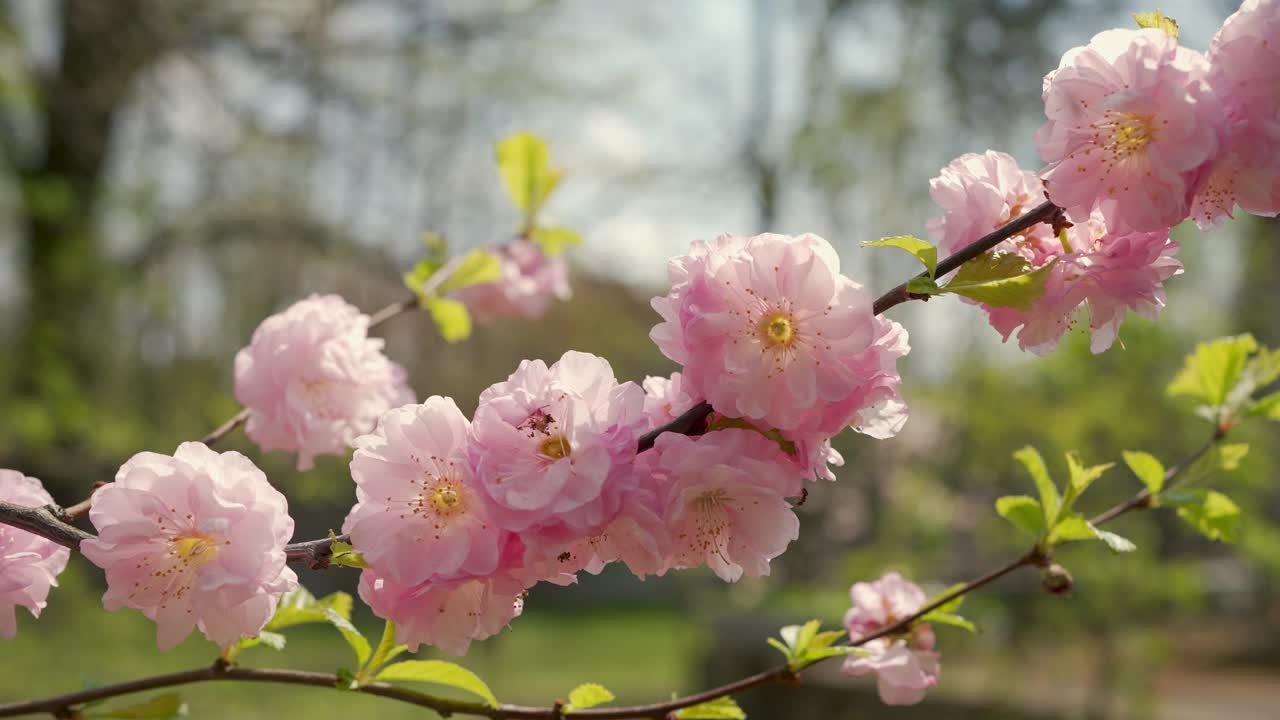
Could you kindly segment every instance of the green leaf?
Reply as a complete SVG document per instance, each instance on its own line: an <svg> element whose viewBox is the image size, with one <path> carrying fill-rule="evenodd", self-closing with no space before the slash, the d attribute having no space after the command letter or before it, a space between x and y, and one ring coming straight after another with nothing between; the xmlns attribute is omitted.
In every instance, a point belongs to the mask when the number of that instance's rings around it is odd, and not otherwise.
<svg viewBox="0 0 1280 720"><path fill-rule="evenodd" d="M937 262L937 248L933 244L913 236L896 236L861 243L865 247L893 247L904 251L916 258L925 268L930 278L935 277Z"/></svg>
<svg viewBox="0 0 1280 720"><path fill-rule="evenodd" d="M1034 537L1040 537L1045 527L1042 508L1038 500L1022 494L1017 496L1004 496L997 499L995 506L997 512L1015 526Z"/></svg>
<svg viewBox="0 0 1280 720"><path fill-rule="evenodd" d="M1068 463L1070 486L1078 498L1088 487L1108 470L1113 467L1115 463L1107 463L1100 465L1088 467L1083 466L1075 452L1068 452L1066 456Z"/></svg>
<svg viewBox="0 0 1280 720"><path fill-rule="evenodd" d="M1219 492L1210 490L1197 493L1201 498L1199 502L1180 503L1176 514L1210 540L1229 542L1234 542L1238 535L1241 510L1228 496Z"/></svg>
<svg viewBox="0 0 1280 720"><path fill-rule="evenodd" d="M1280 420L1280 390L1267 395L1251 403L1248 407L1247 415L1261 417L1272 420Z"/></svg>
<svg viewBox="0 0 1280 720"><path fill-rule="evenodd" d="M1243 458L1248 454L1250 446L1246 443L1224 443L1216 446L1215 451L1217 460L1220 468L1225 471L1233 471L1238 469Z"/></svg>
<svg viewBox="0 0 1280 720"><path fill-rule="evenodd" d="M496 157L499 169L509 194L515 205L526 214L526 224L531 228L538 212L562 177L562 171L550 169L549 149L545 141L529 132L521 132L508 137L496 144Z"/></svg>
<svg viewBox="0 0 1280 720"><path fill-rule="evenodd" d="M1048 277L1053 265L1053 260L1039 269L1031 269L1030 263L1019 256L1007 253L997 254L987 253L963 264L949 283L942 289L946 292L960 295L994 307L1007 307L1027 311L1043 295Z"/></svg>
<svg viewBox="0 0 1280 720"><path fill-rule="evenodd" d="M409 649L404 645L396 644L396 624L389 620L384 623L382 635L378 646L361 672L362 675L375 672L381 667Z"/></svg>
<svg viewBox="0 0 1280 720"><path fill-rule="evenodd" d="M953 613L960 608L964 601L965 597L962 593L934 609L932 612ZM934 603L939 599L947 596L966 587L967 583L957 583L948 587L933 597L929 599L926 605Z"/></svg>
<svg viewBox="0 0 1280 720"><path fill-rule="evenodd" d="M1249 355L1258 349L1258 344L1251 335L1243 334L1198 344L1192 354L1187 357L1182 368L1167 387L1166 391L1170 396L1186 395L1201 401L1212 408L1222 407L1231 392L1241 380Z"/></svg>
<svg viewBox="0 0 1280 720"><path fill-rule="evenodd" d="M438 295L444 295L469 286L502 280L502 268L500 260L492 252L482 249L477 249L469 252L459 260L457 267L450 275L439 284L436 291Z"/></svg>
<svg viewBox="0 0 1280 720"><path fill-rule="evenodd" d="M420 305L426 302L424 287L431 278L441 267L441 263L427 259L420 261L409 271L402 276L403 284L418 297Z"/></svg>
<svg viewBox="0 0 1280 720"><path fill-rule="evenodd" d="M1039 452L1033 446L1027 446L1013 453L1013 457L1023 464L1031 476L1036 486L1044 514L1044 525L1047 526L1057 514L1061 501L1057 489L1049 475L1043 459Z"/></svg>
<svg viewBox="0 0 1280 720"><path fill-rule="evenodd" d="M1153 28L1161 30L1177 40L1179 36L1179 28L1177 23L1174 19L1167 16L1160 10L1155 10L1154 12L1140 13L1134 13L1132 16L1139 28Z"/></svg>
<svg viewBox="0 0 1280 720"><path fill-rule="evenodd" d="M611 702L616 699L614 694L602 685L594 683L585 683L574 688L569 694L568 699L569 703L566 709L575 710L585 709Z"/></svg>
<svg viewBox="0 0 1280 720"><path fill-rule="evenodd" d="M974 633L978 632L975 624L961 616L952 613L942 612L938 610L934 610L921 617L917 622L924 623L931 623L948 625L962 628Z"/></svg>
<svg viewBox="0 0 1280 720"><path fill-rule="evenodd" d="M300 586L295 590L284 594L281 598L275 614L263 629L270 631L278 631L295 625L313 623L329 622L328 611L331 610L344 619L349 619L352 606L352 597L344 592L336 592L318 600L305 588Z"/></svg>
<svg viewBox="0 0 1280 720"><path fill-rule="evenodd" d="M1087 540L1101 540L1115 553L1134 551L1136 547L1132 542L1117 534L1102 530L1090 523L1080 513L1070 513L1060 520L1049 535L1048 544L1053 545L1059 542Z"/></svg>
<svg viewBox="0 0 1280 720"><path fill-rule="evenodd" d="M371 656L371 649L367 640L360 632L347 618L343 617L332 609L326 609L326 618L330 624L337 628L354 652L357 659L357 667L363 666Z"/></svg>
<svg viewBox="0 0 1280 720"><path fill-rule="evenodd" d="M1153 495L1159 494L1163 488L1165 481L1165 469L1160 461L1149 453L1138 451L1125 451L1123 455L1124 461L1131 471L1146 487L1149 493Z"/></svg>
<svg viewBox="0 0 1280 720"><path fill-rule="evenodd" d="M249 638L241 638L237 644L237 648L244 649L260 645L264 645L278 651L285 649L287 638L282 634L265 630L260 632L257 637Z"/></svg>
<svg viewBox="0 0 1280 720"><path fill-rule="evenodd" d="M186 704L177 693L165 693L140 703L120 708L92 712L83 715L88 718L111 718L123 720L132 720L155 719L160 720L187 715L188 709Z"/></svg>
<svg viewBox="0 0 1280 720"><path fill-rule="evenodd" d="M378 674L375 680L383 682L422 682L448 686L463 690L483 698L490 707L496 707L499 703L489 687L474 673L456 664L438 660L407 660L387 666Z"/></svg>
<svg viewBox="0 0 1280 720"><path fill-rule="evenodd" d="M465 305L460 301L448 298L431 297L426 302L426 306L442 338L450 343L459 342L469 337L472 331L472 322L470 313Z"/></svg>
<svg viewBox="0 0 1280 720"><path fill-rule="evenodd" d="M733 698L729 696L724 696L701 704L678 710L674 713L674 717L684 720L745 720L747 716Z"/></svg>
<svg viewBox="0 0 1280 720"><path fill-rule="evenodd" d="M1115 533L1096 528L1091 525L1099 540L1103 541L1116 554L1135 551L1137 546L1131 541Z"/></svg>
<svg viewBox="0 0 1280 720"><path fill-rule="evenodd" d="M555 257L562 255L567 247L582 244L582 238L578 233L567 228L560 227L544 228L540 227L533 230L531 236L532 241L539 245L546 256Z"/></svg>
<svg viewBox="0 0 1280 720"><path fill-rule="evenodd" d="M330 564L339 566L368 569L369 567L362 554L355 551L350 543L341 541L334 540L331 544L331 549Z"/></svg>
<svg viewBox="0 0 1280 720"><path fill-rule="evenodd" d="M907 281L906 288L909 293L924 295L936 295L945 293L945 289L939 287L933 279L919 276L916 276Z"/></svg>

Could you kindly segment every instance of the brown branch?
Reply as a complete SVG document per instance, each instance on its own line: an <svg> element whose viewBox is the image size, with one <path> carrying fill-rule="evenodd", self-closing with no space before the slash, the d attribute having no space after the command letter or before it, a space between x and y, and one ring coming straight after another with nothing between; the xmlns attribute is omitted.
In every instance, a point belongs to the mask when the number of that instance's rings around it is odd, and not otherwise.
<svg viewBox="0 0 1280 720"><path fill-rule="evenodd" d="M940 278L960 267L964 263L981 255L1005 240L1017 235L1042 222L1062 223L1061 210L1051 202L1046 201L1019 217L972 243L938 263L935 276ZM873 306L874 315L878 315L899 304L915 299L927 298L928 296L911 294L907 289L907 283L903 283L889 291L876 300ZM928 273L923 273L916 277L928 278Z"/></svg>

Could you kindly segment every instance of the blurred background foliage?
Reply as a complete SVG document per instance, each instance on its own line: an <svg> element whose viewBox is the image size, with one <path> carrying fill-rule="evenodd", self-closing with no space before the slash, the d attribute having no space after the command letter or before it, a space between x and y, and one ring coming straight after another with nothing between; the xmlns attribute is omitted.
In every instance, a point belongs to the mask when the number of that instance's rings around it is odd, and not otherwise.
<svg viewBox="0 0 1280 720"><path fill-rule="evenodd" d="M913 270L892 252L857 250L858 241L924 230L928 179L957 154L996 146L1036 166L1030 134L1040 122L1039 81L1063 50L1150 7L1135 0L725 0L600 3L587 0L47 0L6 0L0 9L0 342L0 464L40 478L60 502L76 502L138 450L169 451L232 415L231 360L264 316L311 292L337 292L370 311L402 296L398 278L420 251L423 231L442 232L458 250L505 240L520 221L503 196L491 153L494 140L525 127L545 136L568 175L548 211L587 238L573 253L575 298L536 322L482 326L467 343L446 347L421 313L388 324L389 355L409 368L419 395L451 394L464 409L526 356L552 360L570 348L605 355L623 380L674 370L647 338L667 256L715 232L817 231L839 247L852 277L883 291ZM1195 341L1241 331L1280 345L1280 233L1275 222L1244 217L1209 235L1178 227L1188 274L1171 282L1169 307L1158 326L1131 318L1117 347L1097 358L1075 334L1049 359L1027 358L999 342L975 309L946 298L892 311L912 332L913 353L902 366L912 418L902 436L884 443L848 434L837 444L847 460L839 483L815 485L801 512L803 535L767 578L726 587L699 571L640 582L613 570L568 589L536 588L514 630L477 646L462 663L482 673L503 700L545 704L581 681L604 682L624 700L648 701L777 662L762 640L780 625L816 616L839 623L850 583L895 567L938 587L974 576L1023 549L1022 539L990 510L993 498L1028 487L1010 453L1034 443L1061 477L1063 452L1076 448L1089 464L1117 460L1122 449L1146 449L1170 464L1200 445L1210 428L1162 390ZM1166 514L1134 514L1115 525L1140 551L1113 558L1095 544L1064 549L1058 557L1077 579L1071 597L1046 596L1030 571L971 598L965 612L984 629L977 637L943 630L943 685L918 709L881 708L870 683L815 671L808 691L758 691L743 700L753 717L1147 718L1272 717L1280 695L1280 506L1274 427L1245 429L1253 449L1240 472L1217 481L1247 513L1238 546L1211 545ZM103 614L100 574L76 558L40 623L23 618L17 640L1 645L0 702L210 661L214 648L198 639L165 656L153 650L150 624L135 613ZM211 685L186 691L193 717L338 717L361 712L404 718L416 711L343 694ZM300 475L289 456L259 453L238 433L226 445L248 453L289 496L302 538L339 526L354 493L341 458ZM255 648L244 661L330 670L346 661L341 640L322 629L299 629L282 656ZM1234 5L1227 0L1162 2L1183 25L1183 42L1202 48ZM1086 511L1129 496L1138 484L1116 468L1089 493ZM316 594L354 586L354 572L303 572Z"/></svg>

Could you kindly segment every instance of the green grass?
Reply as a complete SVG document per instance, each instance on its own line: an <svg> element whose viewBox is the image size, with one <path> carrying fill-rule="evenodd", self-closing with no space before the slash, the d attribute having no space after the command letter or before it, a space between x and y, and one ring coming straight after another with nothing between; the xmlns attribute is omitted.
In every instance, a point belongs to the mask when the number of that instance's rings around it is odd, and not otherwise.
<svg viewBox="0 0 1280 720"><path fill-rule="evenodd" d="M467 658L448 658L479 674L503 702L547 705L581 682L599 682L614 691L622 702L647 702L668 698L672 692L690 691L690 668L708 639L691 621L670 610L608 610L570 613L538 611L535 595L531 608L501 635L473 646ZM136 611L104 612L87 569L75 561L61 577L43 617L37 622L20 610L18 636L12 641L0 641L0 702L33 699L103 684L207 665L217 656L217 649L197 633L175 650L161 654L154 645L154 625ZM304 717L318 719L374 716L381 718L423 718L422 709L357 694L298 687L208 682L179 689L194 718L261 718ZM240 663L250 667L283 667L330 672L353 664L352 654L333 628L316 625L288 629L288 645L281 653L261 646L243 651ZM381 624L357 605L356 625L376 644ZM114 701L122 706L157 694L151 693ZM417 657L442 657L425 649Z"/></svg>

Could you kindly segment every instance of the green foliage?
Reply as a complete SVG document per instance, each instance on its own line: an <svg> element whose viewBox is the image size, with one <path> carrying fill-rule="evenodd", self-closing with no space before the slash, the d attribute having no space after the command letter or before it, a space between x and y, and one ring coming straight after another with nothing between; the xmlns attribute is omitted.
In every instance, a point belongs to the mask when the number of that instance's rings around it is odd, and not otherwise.
<svg viewBox="0 0 1280 720"><path fill-rule="evenodd" d="M1225 471L1233 471L1238 469L1243 458L1248 454L1250 446L1246 443L1218 443L1214 448L1214 455L1219 468Z"/></svg>
<svg viewBox="0 0 1280 720"><path fill-rule="evenodd" d="M349 620L330 608L325 613L327 621L337 629L355 654L357 667L364 666L370 658L372 651L367 640L363 635Z"/></svg>
<svg viewBox="0 0 1280 720"><path fill-rule="evenodd" d="M996 307L1007 307L1026 311L1044 294L1048 277L1053 265L1052 261L1041 268L1032 269L1030 263L1019 256L1007 253L999 254L987 253L963 264L949 283L942 288L943 292L957 294Z"/></svg>
<svg viewBox="0 0 1280 720"><path fill-rule="evenodd" d="M500 261L492 252L482 249L477 249L471 251L461 258L456 267L447 278L441 282L436 290L437 294L442 295L473 285L497 281L502 278L502 270Z"/></svg>
<svg viewBox="0 0 1280 720"><path fill-rule="evenodd" d="M1280 352L1260 347L1251 335L1243 334L1198 344L1167 388L1168 394L1175 396L1188 396L1200 402L1199 414L1220 425L1230 425L1242 414L1269 417L1276 401L1266 398L1254 402L1250 398L1255 391L1280 378Z"/></svg>
<svg viewBox="0 0 1280 720"><path fill-rule="evenodd" d="M1161 462L1149 453L1138 451L1124 451L1123 456L1124 461L1131 471L1146 487L1149 493L1153 495L1159 494L1164 487L1166 471Z"/></svg>
<svg viewBox="0 0 1280 720"><path fill-rule="evenodd" d="M376 681L393 683L402 682L421 682L442 685L459 689L481 697L491 707L496 707L499 703L490 688L474 673L453 663L437 660L407 660L387 666L376 675Z"/></svg>
<svg viewBox="0 0 1280 720"><path fill-rule="evenodd" d="M1251 416L1262 417L1271 420L1280 420L1280 390L1267 395L1250 404L1246 412Z"/></svg>
<svg viewBox="0 0 1280 720"><path fill-rule="evenodd" d="M472 322L470 313L467 308L462 302L450 298L430 297L425 302L425 306L436 325L438 331L443 339L450 343L456 343L468 338L472 331Z"/></svg>
<svg viewBox="0 0 1280 720"><path fill-rule="evenodd" d="M1216 541L1235 542L1238 537L1241 512L1240 507L1225 494L1212 490L1198 490L1166 498L1166 503L1177 508L1177 515L1208 539Z"/></svg>
<svg viewBox="0 0 1280 720"><path fill-rule="evenodd" d="M1153 12L1139 13L1134 13L1132 16L1139 28L1153 28L1161 30L1172 36L1175 40L1179 38L1179 27L1176 21L1172 18L1167 16L1161 11L1157 9Z"/></svg>
<svg viewBox="0 0 1280 720"><path fill-rule="evenodd" d="M539 245L545 254L551 257L556 257L562 254L567 247L579 245L582 241L581 235L567 228L559 227L546 228L538 227L531 232L531 240Z"/></svg>
<svg viewBox="0 0 1280 720"><path fill-rule="evenodd" d="M296 589L281 596L276 612L263 629L270 631L277 631L301 624L330 622L330 612L345 620L349 620L353 602L352 597L344 592L336 592L317 600L306 588L299 585Z"/></svg>
<svg viewBox="0 0 1280 720"><path fill-rule="evenodd" d="M163 720L188 715L188 707L179 694L175 693L165 693L139 703L119 708L79 713L74 717L93 718L107 718L121 720Z"/></svg>
<svg viewBox="0 0 1280 720"><path fill-rule="evenodd" d="M896 236L861 243L865 247L893 247L904 251L916 258L925 268L929 278L935 277L937 262L937 248L933 244L913 236Z"/></svg>
<svg viewBox="0 0 1280 720"><path fill-rule="evenodd" d="M722 696L711 701L679 710L674 713L674 717L683 720L746 720L746 714L731 696Z"/></svg>
<svg viewBox="0 0 1280 720"><path fill-rule="evenodd" d="M1046 525L1045 513L1040 502L1030 496L1022 495L1015 496L1003 496L997 499L995 506L998 514L1006 519L1016 527L1036 538L1040 538L1044 532Z"/></svg>
<svg viewBox="0 0 1280 720"><path fill-rule="evenodd" d="M331 546L330 564L339 566L366 569L369 567L361 553L355 551L350 543L333 539ZM335 537L332 532L330 534L331 538Z"/></svg>
<svg viewBox="0 0 1280 720"><path fill-rule="evenodd" d="M841 655L858 654L864 651L857 648L846 646L834 646L834 643L844 637L845 633L840 630L819 632L821 624L819 620L813 619L802 625L785 626L779 630L780 640L768 637L767 642L785 656L790 670L797 671L815 662L831 657Z"/></svg>
<svg viewBox="0 0 1280 720"><path fill-rule="evenodd" d="M917 623L933 623L954 626L973 632L978 632L975 624L955 612L963 605L965 594L960 594L922 616ZM931 604L942 598L962 590L966 587L966 583L958 583L947 588L929 600L926 605Z"/></svg>
<svg viewBox="0 0 1280 720"><path fill-rule="evenodd" d="M265 630L260 632L257 637L249 638L242 637L238 642L236 646L237 649L244 649L260 645L264 645L274 650L281 651L286 647L287 638L282 634ZM227 658L232 659L234 654Z"/></svg>
<svg viewBox="0 0 1280 720"><path fill-rule="evenodd" d="M509 194L515 206L526 214L526 228L534 228L537 214L559 182L563 173L550 167L550 153L545 141L530 132L521 132L508 137L496 144L496 157L499 169Z"/></svg>
<svg viewBox="0 0 1280 720"><path fill-rule="evenodd" d="M614 694L602 685L594 683L587 683L576 686L569 694L566 710L579 710L586 709L614 701L616 699Z"/></svg>
<svg viewBox="0 0 1280 720"><path fill-rule="evenodd" d="M1031 476L1037 490L1044 515L1043 527L1047 527L1058 512L1061 500L1057 490L1048 472L1043 459L1037 449L1031 446L1027 446L1014 453L1013 457L1023 465Z"/></svg>

